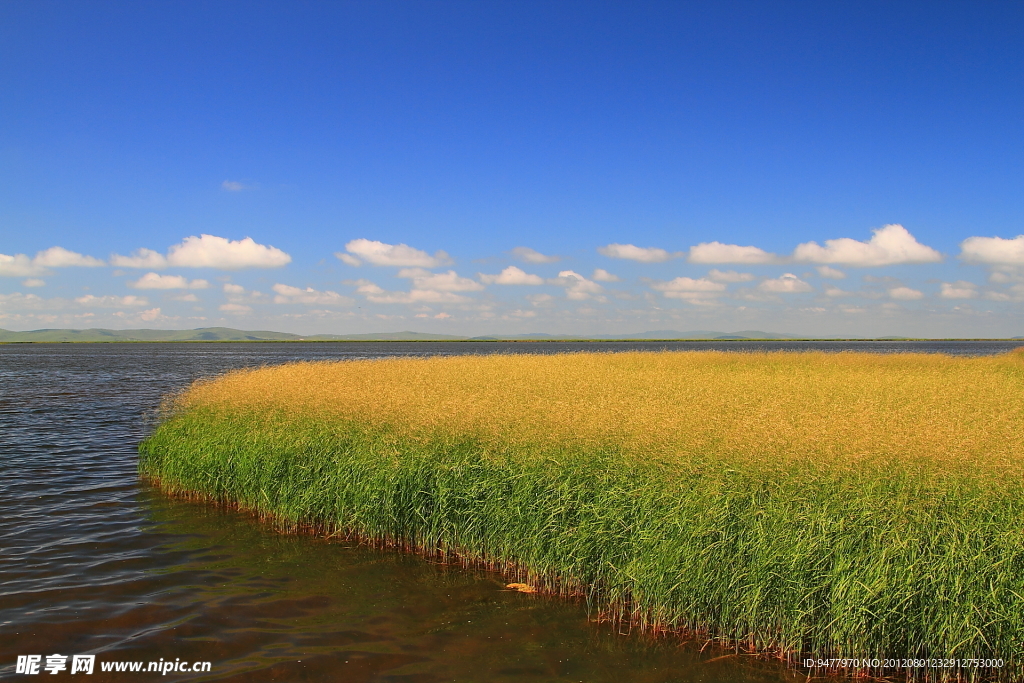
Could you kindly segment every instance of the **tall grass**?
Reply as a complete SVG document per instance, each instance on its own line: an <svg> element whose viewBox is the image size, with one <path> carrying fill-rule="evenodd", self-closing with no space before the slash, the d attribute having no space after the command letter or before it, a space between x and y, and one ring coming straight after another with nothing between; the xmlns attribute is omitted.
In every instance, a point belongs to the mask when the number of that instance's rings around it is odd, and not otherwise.
<svg viewBox="0 0 1024 683"><path fill-rule="evenodd" d="M230 502L291 522L350 531L376 540L486 562L550 590L582 594L604 611L643 627L683 630L792 658L1004 659L1004 667L877 669L874 673L925 678L1021 679L1024 627L1024 352L971 360L929 355L687 353L468 357L301 364L232 373L214 381L198 383L170 404L166 419L141 446L140 470L168 490Z"/></svg>

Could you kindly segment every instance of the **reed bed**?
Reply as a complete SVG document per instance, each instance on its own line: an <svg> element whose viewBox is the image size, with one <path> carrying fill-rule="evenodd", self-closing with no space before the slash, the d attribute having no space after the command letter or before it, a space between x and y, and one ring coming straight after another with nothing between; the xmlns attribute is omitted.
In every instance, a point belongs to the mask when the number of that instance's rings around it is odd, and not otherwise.
<svg viewBox="0 0 1024 683"><path fill-rule="evenodd" d="M604 614L642 628L685 632L801 662L805 657L858 659L856 673L925 680L1024 680L1024 350L995 357L961 358L927 354L868 354L691 352L485 356L295 364L237 372L197 384L168 402L164 421L140 447L140 471L170 492L229 502L289 522L487 564L549 591L582 595Z"/></svg>

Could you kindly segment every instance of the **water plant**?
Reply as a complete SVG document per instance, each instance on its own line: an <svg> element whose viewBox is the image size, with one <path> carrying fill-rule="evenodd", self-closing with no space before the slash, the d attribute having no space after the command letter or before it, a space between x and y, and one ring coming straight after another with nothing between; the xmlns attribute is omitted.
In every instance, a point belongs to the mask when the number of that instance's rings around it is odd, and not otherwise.
<svg viewBox="0 0 1024 683"><path fill-rule="evenodd" d="M807 657L853 659L860 673L927 679L1019 680L1023 676L1024 588L1024 351L972 359L926 354L725 353L701 352L483 356L296 364L242 371L197 384L168 403L165 419L140 447L140 471L167 491L235 504L294 524L357 534L371 540L493 565L531 587L583 595L600 611L643 628L683 631L800 661Z"/></svg>

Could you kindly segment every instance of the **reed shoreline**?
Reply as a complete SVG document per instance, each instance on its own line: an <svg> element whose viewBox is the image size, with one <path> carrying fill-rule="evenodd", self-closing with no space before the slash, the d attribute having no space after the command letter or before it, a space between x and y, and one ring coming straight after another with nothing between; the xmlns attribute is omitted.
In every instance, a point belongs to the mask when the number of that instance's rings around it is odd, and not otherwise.
<svg viewBox="0 0 1024 683"><path fill-rule="evenodd" d="M969 359L858 354L744 354L684 352L483 357L310 363L234 373L195 386L168 404L164 420L140 448L140 472L166 491L232 504L290 524L343 531L369 540L493 567L550 592L581 595L599 611L643 629L683 632L800 662L804 658L1003 660L1003 666L856 667L854 673L933 680L1020 680L1024 627L1024 479L1019 456L1024 438L1024 353Z"/></svg>

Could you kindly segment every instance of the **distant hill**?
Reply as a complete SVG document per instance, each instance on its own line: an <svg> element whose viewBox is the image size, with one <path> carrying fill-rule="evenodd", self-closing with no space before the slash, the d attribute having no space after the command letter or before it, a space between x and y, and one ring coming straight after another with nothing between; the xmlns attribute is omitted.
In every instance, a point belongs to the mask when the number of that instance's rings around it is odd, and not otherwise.
<svg viewBox="0 0 1024 683"><path fill-rule="evenodd" d="M303 335L271 331L249 331L220 327L189 330L165 330L143 329L117 330L95 328L82 330L72 329L47 329L19 332L0 329L0 342L126 342L205 341L418 341L459 341L467 337L408 332L344 335Z"/></svg>
<svg viewBox="0 0 1024 683"><path fill-rule="evenodd" d="M33 342L141 342L200 341L503 341L559 341L588 340L598 341L635 340L775 340L807 339L800 335L749 330L735 332L658 330L619 335L553 335L545 333L536 333L471 337L423 333L410 331L343 335L306 335L269 331L248 331L222 327L212 327L189 330L159 330L149 329L115 330L94 328L81 330L71 329L47 329L19 332L0 329L0 343ZM883 337L892 340L906 339L901 337Z"/></svg>
<svg viewBox="0 0 1024 683"><path fill-rule="evenodd" d="M269 331L245 331L228 328L216 327L191 330L158 330L150 329L116 330L95 328L82 330L72 329L45 329L21 332L14 332L0 329L0 342L119 342L142 341L280 341L301 339L300 335Z"/></svg>

